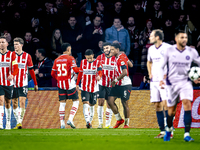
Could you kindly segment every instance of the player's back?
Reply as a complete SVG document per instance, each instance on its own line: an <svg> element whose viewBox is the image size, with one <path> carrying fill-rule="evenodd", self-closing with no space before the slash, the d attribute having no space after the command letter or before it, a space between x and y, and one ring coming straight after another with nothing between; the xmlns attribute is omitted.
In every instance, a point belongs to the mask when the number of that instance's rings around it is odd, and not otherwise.
<svg viewBox="0 0 200 150"><path fill-rule="evenodd" d="M75 61L74 57L64 54L60 56L54 61L54 65L52 70L57 71L57 78L58 86L59 88L68 90L69 89L69 85L71 80L71 68L74 67L76 67L72 65L76 62Z"/></svg>

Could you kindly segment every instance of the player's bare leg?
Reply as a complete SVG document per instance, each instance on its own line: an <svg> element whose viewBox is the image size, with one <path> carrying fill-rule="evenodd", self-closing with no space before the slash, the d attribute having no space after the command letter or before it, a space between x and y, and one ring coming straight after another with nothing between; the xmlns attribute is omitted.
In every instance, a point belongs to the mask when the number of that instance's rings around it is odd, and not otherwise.
<svg viewBox="0 0 200 150"><path fill-rule="evenodd" d="M20 118L20 110L18 108L18 98L13 98L12 101L13 106L13 110L14 116L17 122L16 128L15 126L14 129L18 129L19 122Z"/></svg>
<svg viewBox="0 0 200 150"><path fill-rule="evenodd" d="M4 103L4 95L1 95L0 98L0 129L3 129L3 123L4 109L3 107Z"/></svg>
<svg viewBox="0 0 200 150"><path fill-rule="evenodd" d="M79 100L77 99L72 99L73 103L70 113L69 118L67 122L67 124L71 126L71 127L75 129L76 128L73 122L74 117L78 109L79 105Z"/></svg>
<svg viewBox="0 0 200 150"><path fill-rule="evenodd" d="M108 99L108 103L112 110L115 115L117 121L116 125L112 128L118 128L120 125L124 123L124 121L121 117L119 112L118 109L117 105L115 103L115 99L116 101L117 97L109 96Z"/></svg>
<svg viewBox="0 0 200 150"><path fill-rule="evenodd" d="M158 124L161 132L155 137L153 138L163 138L165 134L165 130L164 119L163 106L162 102L154 102L154 104L156 112Z"/></svg>
<svg viewBox="0 0 200 150"><path fill-rule="evenodd" d="M6 120L6 128L4 129L11 129L11 99L9 99L5 98L5 106Z"/></svg>
<svg viewBox="0 0 200 150"><path fill-rule="evenodd" d="M128 100L126 101L121 100L121 102L123 106L124 110L125 122L124 128L128 128L129 126L129 124L130 112L128 104Z"/></svg>
<svg viewBox="0 0 200 150"><path fill-rule="evenodd" d="M113 113L112 110L108 104L107 100L106 102L107 107L106 110L106 128L112 128L110 124L111 124L111 121Z"/></svg>
<svg viewBox="0 0 200 150"><path fill-rule="evenodd" d="M99 98L98 101L98 106L97 110L98 114L99 126L98 125L99 130L101 128L103 128L103 108L105 100L104 98Z"/></svg>
<svg viewBox="0 0 200 150"><path fill-rule="evenodd" d="M66 100L62 100L61 102L60 100L59 112L60 120L60 124L61 124L60 128L63 129L65 128L65 112Z"/></svg>
<svg viewBox="0 0 200 150"><path fill-rule="evenodd" d="M89 114L89 107L90 109L89 101L83 101L83 112L86 123L86 127L89 128L91 128L90 120L90 116L89 118L90 115Z"/></svg>

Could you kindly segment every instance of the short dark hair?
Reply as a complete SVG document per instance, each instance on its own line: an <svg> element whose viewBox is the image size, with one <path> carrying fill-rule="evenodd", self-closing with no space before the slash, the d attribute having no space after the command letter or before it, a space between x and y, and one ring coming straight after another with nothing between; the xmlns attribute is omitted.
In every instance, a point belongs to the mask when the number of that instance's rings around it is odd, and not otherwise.
<svg viewBox="0 0 200 150"><path fill-rule="evenodd" d="M116 49L119 48L117 49L121 50L121 47L119 43L113 43L110 45Z"/></svg>
<svg viewBox="0 0 200 150"><path fill-rule="evenodd" d="M103 45L103 47L106 46L110 45L109 46L112 44L108 42L104 42Z"/></svg>
<svg viewBox="0 0 200 150"><path fill-rule="evenodd" d="M114 17L113 19L113 23L115 19L119 19L121 22L121 18L119 17Z"/></svg>
<svg viewBox="0 0 200 150"><path fill-rule="evenodd" d="M0 39L5 39L6 41L6 37L4 36L0 36Z"/></svg>
<svg viewBox="0 0 200 150"><path fill-rule="evenodd" d="M72 46L68 43L64 43L61 45L61 49L63 53L64 52L66 51L68 47L70 47Z"/></svg>
<svg viewBox="0 0 200 150"><path fill-rule="evenodd" d="M163 42L164 38L164 34L162 30L159 29L153 30L155 34L154 34L156 38L158 36L160 40L162 40Z"/></svg>
<svg viewBox="0 0 200 150"><path fill-rule="evenodd" d="M44 49L40 48L42 49L37 49L39 54L40 53L43 54L41 55L45 57L46 56L46 52L45 49Z"/></svg>
<svg viewBox="0 0 200 150"><path fill-rule="evenodd" d="M175 32L175 36L176 36L181 33L187 33L183 30L176 30Z"/></svg>
<svg viewBox="0 0 200 150"><path fill-rule="evenodd" d="M16 39L15 37L13 41L15 42L19 42L20 44L24 44L24 40L22 38L18 37L16 37Z"/></svg>
<svg viewBox="0 0 200 150"><path fill-rule="evenodd" d="M97 17L101 18L102 21L102 16L98 15L95 15L93 18L93 20Z"/></svg>
<svg viewBox="0 0 200 150"><path fill-rule="evenodd" d="M85 52L85 54L86 56L91 55L95 54L94 53L93 50L89 49L88 48Z"/></svg>

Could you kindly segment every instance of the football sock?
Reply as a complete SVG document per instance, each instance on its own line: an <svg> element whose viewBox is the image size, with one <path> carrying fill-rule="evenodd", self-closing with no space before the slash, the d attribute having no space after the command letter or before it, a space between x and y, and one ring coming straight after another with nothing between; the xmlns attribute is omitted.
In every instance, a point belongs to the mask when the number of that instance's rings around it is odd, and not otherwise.
<svg viewBox="0 0 200 150"><path fill-rule="evenodd" d="M170 129L173 125L173 122L172 121L174 116L169 116L168 114L167 120L167 124Z"/></svg>
<svg viewBox="0 0 200 150"><path fill-rule="evenodd" d="M159 127L161 131L164 131L164 116L163 111L156 111L157 119Z"/></svg>
<svg viewBox="0 0 200 150"><path fill-rule="evenodd" d="M83 104L83 112L85 119L86 123L89 122L89 109L88 111L89 107L89 104Z"/></svg>
<svg viewBox="0 0 200 150"><path fill-rule="evenodd" d="M116 120L118 121L122 119L119 113L117 114L115 114Z"/></svg>
<svg viewBox="0 0 200 150"><path fill-rule="evenodd" d="M70 112L69 119L71 121L73 121L73 119L78 109L79 105L79 101L73 101L73 104Z"/></svg>
<svg viewBox="0 0 200 150"><path fill-rule="evenodd" d="M129 126L129 118L125 118L125 125Z"/></svg>
<svg viewBox="0 0 200 150"><path fill-rule="evenodd" d="M15 118L17 122L18 125L19 121L20 113L18 107L15 109L13 109L13 113Z"/></svg>
<svg viewBox="0 0 200 150"><path fill-rule="evenodd" d="M94 114L94 106L90 106L90 124L92 122Z"/></svg>
<svg viewBox="0 0 200 150"><path fill-rule="evenodd" d="M3 124L3 120L4 112L3 106L0 106L0 124L4 125Z"/></svg>
<svg viewBox="0 0 200 150"><path fill-rule="evenodd" d="M11 106L9 109L5 108L6 117L6 121L9 122L10 122L11 118Z"/></svg>
<svg viewBox="0 0 200 150"><path fill-rule="evenodd" d="M99 125L102 124L103 124L103 106L98 106L97 111L98 113Z"/></svg>
<svg viewBox="0 0 200 150"><path fill-rule="evenodd" d="M185 111L184 114L184 119L185 129L185 133L188 132L190 132L191 124L192 119L191 116L191 110L187 111Z"/></svg>
<svg viewBox="0 0 200 150"><path fill-rule="evenodd" d="M20 119L19 123L22 123L25 113L26 109L24 108L20 108L20 117L19 121Z"/></svg>
<svg viewBox="0 0 200 150"><path fill-rule="evenodd" d="M167 120L168 114L168 110L165 110L164 125L165 126L167 126Z"/></svg>
<svg viewBox="0 0 200 150"><path fill-rule="evenodd" d="M65 107L66 103L60 103L59 111L60 121L61 125L65 124L64 123L65 111Z"/></svg>
<svg viewBox="0 0 200 150"><path fill-rule="evenodd" d="M109 126L110 126L113 113L111 109L110 108L106 108L106 127Z"/></svg>

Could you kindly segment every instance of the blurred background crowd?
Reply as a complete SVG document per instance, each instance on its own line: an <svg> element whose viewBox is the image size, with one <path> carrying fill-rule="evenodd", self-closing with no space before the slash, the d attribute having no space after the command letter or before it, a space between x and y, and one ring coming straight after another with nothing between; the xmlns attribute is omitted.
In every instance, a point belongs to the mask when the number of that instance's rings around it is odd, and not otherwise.
<svg viewBox="0 0 200 150"><path fill-rule="evenodd" d="M196 48L200 53L200 22L198 21L200 12L200 0L39 0L0 0L0 33L5 36L9 44L8 49L14 51L13 39L16 37L20 37L24 39L25 43L24 42L23 50L27 52L32 56L39 87L49 87L56 86L56 82L52 79L50 74L53 62L62 52L61 49L61 44L67 42L71 44L72 48L72 54L76 59L78 65L80 65L80 61L84 58L84 53L86 49L91 49L95 52L95 57L102 54L102 42L119 42L123 51L125 52L129 59L134 62L134 67L130 69L130 77L132 80L134 86L140 86L141 81L146 81L147 71L146 64L148 47L152 45L149 42L149 35L153 29L162 29L164 33L164 42L175 44L174 37L175 30L184 30L188 35L188 41L187 45Z"/></svg>

